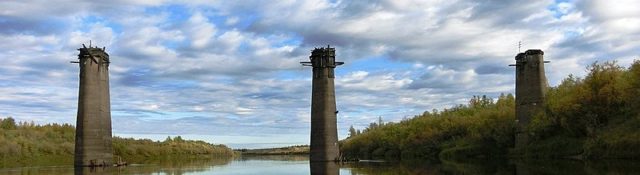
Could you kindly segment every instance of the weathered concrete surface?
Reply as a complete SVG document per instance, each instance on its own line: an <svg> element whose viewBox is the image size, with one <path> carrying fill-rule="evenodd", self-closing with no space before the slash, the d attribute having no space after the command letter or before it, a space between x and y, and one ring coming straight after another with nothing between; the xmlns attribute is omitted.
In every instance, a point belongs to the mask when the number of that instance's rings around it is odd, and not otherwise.
<svg viewBox="0 0 640 175"><path fill-rule="evenodd" d="M110 107L109 80L108 65L109 67L109 56L102 48L80 48L79 60L80 72L80 78L78 104L74 166L111 166L113 159L112 137Z"/></svg>
<svg viewBox="0 0 640 175"><path fill-rule="evenodd" d="M533 116L542 109L544 101L545 93L547 86L547 82L544 69L544 60L543 58L544 52L540 50L528 50L524 53L519 53L516 57L516 115L517 121L516 144L516 148L518 148L528 144L529 140L528 134L524 132L525 127L529 124Z"/></svg>
<svg viewBox="0 0 640 175"><path fill-rule="evenodd" d="M313 50L310 58L311 62L304 62L301 64L313 67L312 97L311 112L311 127L310 162L331 161L336 161L339 157L339 153L337 133L337 115L334 85L334 67L344 64L341 62L335 62L335 48L326 47L328 48L317 48Z"/></svg>

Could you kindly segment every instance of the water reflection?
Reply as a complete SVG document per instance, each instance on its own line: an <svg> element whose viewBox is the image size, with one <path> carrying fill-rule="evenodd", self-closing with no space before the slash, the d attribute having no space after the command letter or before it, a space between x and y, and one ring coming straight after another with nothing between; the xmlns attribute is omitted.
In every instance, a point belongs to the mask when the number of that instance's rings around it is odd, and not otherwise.
<svg viewBox="0 0 640 175"><path fill-rule="evenodd" d="M508 174L526 175L547 174L570 175L574 175L623 174L639 174L640 170L640 161L620 160L587 161L565 160L470 160L462 161L442 161L438 162L408 161L400 163L388 162L350 163L341 166L341 168L345 168L350 170L350 174L368 175L377 174L405 174L409 175L420 174Z"/></svg>
<svg viewBox="0 0 640 175"><path fill-rule="evenodd" d="M194 173L209 172L214 171L215 168L226 165L232 162L233 158L205 157L200 157L196 158L190 157L169 157L171 158L166 158L150 160L142 158L138 158L141 160L135 160L132 162L140 162L140 164L134 164L127 167L117 167L111 168L111 174L149 174L154 173L179 175L189 173Z"/></svg>
<svg viewBox="0 0 640 175"><path fill-rule="evenodd" d="M112 167L75 167L74 170L74 174L77 175L89 174L100 175L109 174L113 174Z"/></svg>
<svg viewBox="0 0 640 175"><path fill-rule="evenodd" d="M0 174L100 174L225 174L258 174L262 175L281 174L345 175L352 174L360 175L387 174L391 175L402 174L412 175L417 174L516 174L520 175L537 174L595 174L637 174L640 170L640 161L613 160L603 161L546 160L473 160L451 161L416 161L394 162L359 162L341 163L327 162L309 163L308 156L245 156L234 159L206 158L185 158L175 157L160 159L134 161L142 163L123 167L93 168L74 168L70 165L64 166L34 166L15 168L8 168L0 169Z"/></svg>
<svg viewBox="0 0 640 175"><path fill-rule="evenodd" d="M115 174L173 174L177 175L190 173L203 173L215 171L215 169L221 166L229 164L234 159L230 158L202 157L163 157L165 158L137 160L131 162L140 162L140 164L134 164L124 167L73 167L72 165L58 166L33 166L13 168L6 168L0 169L0 174L16 175L33 174L73 174L77 175L88 174L108 175ZM137 158L132 158L129 160L134 160Z"/></svg>
<svg viewBox="0 0 640 175"><path fill-rule="evenodd" d="M516 173L520 175L539 174L595 174L640 174L640 161L624 160L610 160L588 161L562 160L521 160L519 161L511 161L512 165L514 165Z"/></svg>
<svg viewBox="0 0 640 175"><path fill-rule="evenodd" d="M310 174L313 175L338 175L340 174L339 169L339 165L335 162L311 162L310 165Z"/></svg>

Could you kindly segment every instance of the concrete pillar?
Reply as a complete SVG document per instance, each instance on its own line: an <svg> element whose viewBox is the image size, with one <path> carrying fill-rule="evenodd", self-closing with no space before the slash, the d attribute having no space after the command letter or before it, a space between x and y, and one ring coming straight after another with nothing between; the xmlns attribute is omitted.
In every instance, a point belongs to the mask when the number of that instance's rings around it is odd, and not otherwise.
<svg viewBox="0 0 640 175"><path fill-rule="evenodd" d="M310 165L310 174L313 175L339 175L339 167L338 162L311 162Z"/></svg>
<svg viewBox="0 0 640 175"><path fill-rule="evenodd" d="M528 144L529 140L528 134L525 131L526 126L530 123L532 117L542 109L544 101L546 88L547 88L547 82L544 69L544 61L543 56L544 52L540 50L528 50L524 53L520 53L515 57L516 61L516 116L517 120L516 143L516 149Z"/></svg>
<svg viewBox="0 0 640 175"><path fill-rule="evenodd" d="M344 64L341 62L335 62L335 48L326 47L328 48L317 48L313 50L310 58L311 62L300 62L304 65L313 67L312 97L311 112L310 162L329 161L336 161L339 157L339 153L337 133L337 115L334 85L334 67Z"/></svg>
<svg viewBox="0 0 640 175"><path fill-rule="evenodd" d="M104 50L104 48L92 48L91 46L88 48L84 47L79 49L78 62L80 69L79 82L78 110L77 115L74 166L111 166L113 161L112 137L110 107L109 80L108 65L109 67L109 56Z"/></svg>

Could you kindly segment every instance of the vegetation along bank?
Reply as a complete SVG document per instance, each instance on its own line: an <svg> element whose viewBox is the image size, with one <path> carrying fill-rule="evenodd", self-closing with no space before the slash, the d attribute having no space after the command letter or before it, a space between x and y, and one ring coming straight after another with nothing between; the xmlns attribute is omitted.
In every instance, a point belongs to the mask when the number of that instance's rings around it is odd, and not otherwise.
<svg viewBox="0 0 640 175"><path fill-rule="evenodd" d="M526 130L531 139L529 144L519 149L513 149L515 128L515 97L510 94L502 95L495 100L484 96L474 96L468 103L440 111L434 110L397 123L375 123L361 133L351 132L350 137L341 141L341 153L348 159L359 159L383 158L392 159L449 159L503 157L599 159L607 158L630 159L640 159L640 125L640 61L635 61L628 69L613 62L595 63L587 67L587 74L583 79L572 75L565 78L557 87L549 87L545 96L546 100L542 111L536 114Z"/></svg>

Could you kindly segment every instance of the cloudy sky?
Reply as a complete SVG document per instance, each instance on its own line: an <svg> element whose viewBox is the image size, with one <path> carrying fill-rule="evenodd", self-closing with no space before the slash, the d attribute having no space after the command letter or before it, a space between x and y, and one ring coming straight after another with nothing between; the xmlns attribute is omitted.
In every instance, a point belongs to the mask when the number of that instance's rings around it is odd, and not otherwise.
<svg viewBox="0 0 640 175"><path fill-rule="evenodd" d="M22 121L33 121L37 123L76 123L79 66L68 62L77 59L77 50L83 43L106 47L111 59L110 80L113 128L114 135L129 137L162 139L169 135L182 135L188 138L227 144L236 148L249 148L309 144L311 69L299 65L299 61L307 61L311 48L329 45L337 48L337 59L347 63L336 69L336 91L337 97L339 134L343 139L350 124L361 129L381 116L386 121L397 121L435 108L440 109L465 102L473 95L484 94L494 97L501 93L514 93L514 70L506 65L514 62L520 40L524 49L543 49L546 59L553 62L546 67L550 85L556 85L569 74L585 75L584 67L595 61L616 60L626 66L634 59L640 58L640 1L632 0L552 1L496 0L388 0L354 1L338 0L224 1L188 0L183 1L139 0L86 1L82 0L2 0L0 7L0 117L10 116Z"/></svg>

